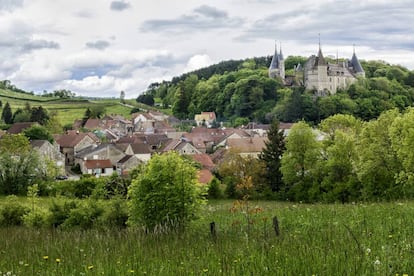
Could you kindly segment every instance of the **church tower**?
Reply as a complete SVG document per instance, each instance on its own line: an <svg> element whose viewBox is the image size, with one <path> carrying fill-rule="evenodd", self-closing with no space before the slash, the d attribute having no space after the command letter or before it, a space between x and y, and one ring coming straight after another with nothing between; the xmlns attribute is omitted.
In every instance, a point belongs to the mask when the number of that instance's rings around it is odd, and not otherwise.
<svg viewBox="0 0 414 276"><path fill-rule="evenodd" d="M352 68L355 74L355 75L360 77L365 78L365 72L362 67L355 53L355 44L353 50L353 55L351 59L350 64L349 64Z"/></svg>
<svg viewBox="0 0 414 276"><path fill-rule="evenodd" d="M269 76L270 78L274 78L279 77L284 81L285 77L285 69L284 60L281 48L279 54L278 53L277 48L277 44L275 44L275 50L271 63L269 67Z"/></svg>

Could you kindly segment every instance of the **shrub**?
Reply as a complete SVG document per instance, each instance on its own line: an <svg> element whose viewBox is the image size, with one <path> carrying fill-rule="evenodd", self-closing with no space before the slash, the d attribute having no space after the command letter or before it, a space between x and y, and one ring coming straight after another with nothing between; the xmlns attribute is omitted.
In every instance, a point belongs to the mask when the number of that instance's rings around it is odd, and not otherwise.
<svg viewBox="0 0 414 276"><path fill-rule="evenodd" d="M196 175L196 169L192 166L190 162L175 152L169 152L165 154L153 156L144 168L143 173L139 175L132 182L129 194L130 198L129 212L129 223L133 225L143 225L147 230L152 231L159 227L166 229L175 229L184 227L187 223L196 218L196 214L202 201L201 196L201 190L198 183Z"/></svg>
<svg viewBox="0 0 414 276"><path fill-rule="evenodd" d="M23 224L26 226L40 228L48 225L48 217L49 215L47 211L42 209L37 209L37 208L22 216L24 217L23 218Z"/></svg>
<svg viewBox="0 0 414 276"><path fill-rule="evenodd" d="M95 201L89 200L85 200L76 208L70 210L68 218L65 220L61 226L64 228L70 228L79 227L83 229L88 229L92 228L97 220L102 214L103 210Z"/></svg>
<svg viewBox="0 0 414 276"><path fill-rule="evenodd" d="M18 202L18 198L15 196L7 196L6 201L0 210L0 226L19 226L23 224L23 216L29 213L29 208L25 206Z"/></svg>
<svg viewBox="0 0 414 276"><path fill-rule="evenodd" d="M67 218L69 217L70 213L71 210L76 208L77 206L75 202L73 201L64 201L63 204L58 203L57 201L53 201L49 209L48 225L55 227L57 227L64 223Z"/></svg>
<svg viewBox="0 0 414 276"><path fill-rule="evenodd" d="M210 182L208 186L208 198L211 199L218 199L223 198L223 192L220 187L220 182L215 176Z"/></svg>
<svg viewBox="0 0 414 276"><path fill-rule="evenodd" d="M102 217L101 218L101 224L112 228L124 228L127 226L128 214L126 202L125 200L119 197L118 198L114 198L110 201L109 202L109 206L106 207Z"/></svg>

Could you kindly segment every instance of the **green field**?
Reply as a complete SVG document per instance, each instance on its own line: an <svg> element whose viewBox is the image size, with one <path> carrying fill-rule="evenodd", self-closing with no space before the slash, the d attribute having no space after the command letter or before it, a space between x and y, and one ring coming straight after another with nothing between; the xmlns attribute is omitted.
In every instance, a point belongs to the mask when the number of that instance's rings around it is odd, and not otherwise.
<svg viewBox="0 0 414 276"><path fill-rule="evenodd" d="M232 201L212 201L204 207L203 216L184 232L165 234L145 234L138 229L111 230L106 228L89 230L32 229L24 227L0 228L0 275L10 272L14 275L218 275L414 275L414 202L335 205L317 204L313 205L271 202L250 202L249 211L245 213L232 210ZM271 223L274 216L278 217L281 234L277 237ZM209 225L213 220L218 228L216 238L211 237ZM249 214L250 224L247 223L246 214Z"/></svg>
<svg viewBox="0 0 414 276"><path fill-rule="evenodd" d="M119 99L103 99L89 100L80 98L62 99L54 97L41 97L41 96L15 92L8 90L0 89L0 99L4 105L8 101L13 112L18 108L24 108L27 102L33 107L41 106L50 112L56 112L58 118L62 125L72 124L77 119L81 119L88 107L98 106L102 106L105 108L106 114L118 114L123 116L129 120L132 107L121 105ZM146 108L147 107L137 103L135 100L126 100L126 103L135 107Z"/></svg>

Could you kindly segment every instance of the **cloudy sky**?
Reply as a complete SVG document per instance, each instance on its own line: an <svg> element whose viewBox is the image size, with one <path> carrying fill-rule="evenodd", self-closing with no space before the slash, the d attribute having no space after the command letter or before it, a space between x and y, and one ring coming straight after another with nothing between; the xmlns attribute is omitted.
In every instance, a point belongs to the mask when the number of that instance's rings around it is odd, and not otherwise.
<svg viewBox="0 0 414 276"><path fill-rule="evenodd" d="M0 0L0 79L8 79L19 88L40 93L44 90L68 89L80 95L118 97L122 89L128 98L135 98L152 82L166 80L192 70L225 60L269 55L273 54L275 40L281 42L285 57L291 55L308 56L317 52L319 32L324 54L351 58L354 43L358 57L367 60L384 60L392 64L400 64L414 70L414 5L413 0L262 0L119 0Z"/></svg>

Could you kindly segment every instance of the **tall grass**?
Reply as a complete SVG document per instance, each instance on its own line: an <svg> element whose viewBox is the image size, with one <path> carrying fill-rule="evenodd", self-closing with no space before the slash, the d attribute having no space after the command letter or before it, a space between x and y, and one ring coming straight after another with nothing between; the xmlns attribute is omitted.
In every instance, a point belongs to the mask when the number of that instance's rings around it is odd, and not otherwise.
<svg viewBox="0 0 414 276"><path fill-rule="evenodd" d="M340 205L311 205L268 202L250 202L250 214L233 210L231 201L219 201L206 204L203 216L189 228L178 233L162 234L146 234L139 229L119 230L115 229L73 230L32 229L21 227L0 229L0 271L4 273L11 272L17 275L118 275L216 275L391 275L402 274L414 275L414 202L396 203ZM276 236L271 223L273 216L279 217L281 236ZM215 221L217 235L215 239L210 235L209 223Z"/></svg>

